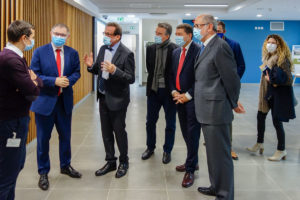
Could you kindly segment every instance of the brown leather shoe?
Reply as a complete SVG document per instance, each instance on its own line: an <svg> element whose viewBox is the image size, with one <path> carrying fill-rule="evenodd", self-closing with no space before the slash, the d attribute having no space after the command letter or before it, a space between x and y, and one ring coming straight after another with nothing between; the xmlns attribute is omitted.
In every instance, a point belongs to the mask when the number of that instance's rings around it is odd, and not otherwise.
<svg viewBox="0 0 300 200"><path fill-rule="evenodd" d="M231 151L231 155L233 160L238 160L238 156L232 149Z"/></svg>
<svg viewBox="0 0 300 200"><path fill-rule="evenodd" d="M176 171L181 172L185 172L186 171L185 166L185 164L181 165L176 166ZM199 166L197 163L196 168L195 170L199 170Z"/></svg>
<svg viewBox="0 0 300 200"><path fill-rule="evenodd" d="M194 181L194 174L192 173L186 172L188 173L185 173L182 183L182 187L188 188L189 187L193 185Z"/></svg>

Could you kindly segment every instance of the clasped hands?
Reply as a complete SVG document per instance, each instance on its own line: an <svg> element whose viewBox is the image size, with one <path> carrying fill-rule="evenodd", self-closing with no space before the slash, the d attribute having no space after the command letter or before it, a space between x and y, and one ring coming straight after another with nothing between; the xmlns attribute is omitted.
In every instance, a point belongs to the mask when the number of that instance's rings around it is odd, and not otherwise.
<svg viewBox="0 0 300 200"><path fill-rule="evenodd" d="M61 76L63 77L57 77L55 81L55 85L62 88L65 88L69 86L69 79L65 76Z"/></svg>
<svg viewBox="0 0 300 200"><path fill-rule="evenodd" d="M190 100L186 97L185 93L181 94L179 92L175 91L175 93L174 91L172 95L173 97L174 102L175 100L175 104L183 104L189 101Z"/></svg>

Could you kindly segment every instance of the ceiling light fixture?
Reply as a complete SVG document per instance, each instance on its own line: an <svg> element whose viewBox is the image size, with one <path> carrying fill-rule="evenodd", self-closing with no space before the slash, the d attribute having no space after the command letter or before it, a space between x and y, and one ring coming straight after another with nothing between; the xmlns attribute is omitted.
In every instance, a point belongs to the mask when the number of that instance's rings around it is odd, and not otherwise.
<svg viewBox="0 0 300 200"><path fill-rule="evenodd" d="M217 19L218 21L219 17L214 17L216 21Z"/></svg>
<svg viewBox="0 0 300 200"><path fill-rule="evenodd" d="M228 5L226 4L186 4L183 6L188 7L228 7Z"/></svg>
<svg viewBox="0 0 300 200"><path fill-rule="evenodd" d="M264 16L261 14L257 14L256 17L260 18L260 17Z"/></svg>
<svg viewBox="0 0 300 200"><path fill-rule="evenodd" d="M187 13L184 15L188 16L191 16L191 13Z"/></svg>

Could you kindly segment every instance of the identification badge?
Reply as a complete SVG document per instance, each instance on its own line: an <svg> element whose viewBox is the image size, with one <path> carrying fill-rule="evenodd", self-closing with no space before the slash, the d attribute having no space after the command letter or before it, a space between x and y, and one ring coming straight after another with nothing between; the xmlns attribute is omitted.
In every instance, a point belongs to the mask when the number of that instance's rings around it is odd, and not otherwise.
<svg viewBox="0 0 300 200"><path fill-rule="evenodd" d="M21 147L20 146L21 140L20 138L16 138L16 134L17 133L13 132L13 138L9 138L7 139L7 143L6 147L15 148Z"/></svg>

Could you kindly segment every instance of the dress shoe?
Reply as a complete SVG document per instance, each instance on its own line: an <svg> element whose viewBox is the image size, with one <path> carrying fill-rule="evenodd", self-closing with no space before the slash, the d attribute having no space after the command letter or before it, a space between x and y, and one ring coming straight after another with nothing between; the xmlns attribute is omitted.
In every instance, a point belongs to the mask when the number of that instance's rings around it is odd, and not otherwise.
<svg viewBox="0 0 300 200"><path fill-rule="evenodd" d="M185 164L181 165L176 166L176 171L181 172L185 172L186 171ZM199 166L197 163L195 170L199 170Z"/></svg>
<svg viewBox="0 0 300 200"><path fill-rule="evenodd" d="M269 161L276 161L285 160L286 158L287 153L285 149L284 151L277 150L274 154L273 156L268 158Z"/></svg>
<svg viewBox="0 0 300 200"><path fill-rule="evenodd" d="M163 155L162 161L164 164L168 164L171 160L171 153L164 152Z"/></svg>
<svg viewBox="0 0 300 200"><path fill-rule="evenodd" d="M237 154L232 150L231 151L231 156L233 160L238 160L239 159Z"/></svg>
<svg viewBox="0 0 300 200"><path fill-rule="evenodd" d="M44 174L40 175L40 180L39 178L38 186L43 190L48 190L49 186L48 176L47 174Z"/></svg>
<svg viewBox="0 0 300 200"><path fill-rule="evenodd" d="M215 190L211 187L199 187L198 190L199 192L205 195L212 196L216 196L216 194Z"/></svg>
<svg viewBox="0 0 300 200"><path fill-rule="evenodd" d="M124 176L124 174L125 176L129 167L129 164L127 163L121 163L119 166L115 176L116 178L120 178Z"/></svg>
<svg viewBox="0 0 300 200"><path fill-rule="evenodd" d="M182 187L188 188L189 187L193 185L194 181L194 174L189 172L186 172L183 179L182 183Z"/></svg>
<svg viewBox="0 0 300 200"><path fill-rule="evenodd" d="M107 162L103 167L95 172L95 176L101 176L107 174L108 172L115 171L116 169L116 163L114 162Z"/></svg>
<svg viewBox="0 0 300 200"><path fill-rule="evenodd" d="M81 178L82 174L77 171L70 165L69 166L62 168L61 169L61 174L64 174L69 176L73 178Z"/></svg>
<svg viewBox="0 0 300 200"><path fill-rule="evenodd" d="M263 154L264 149L263 144L264 143L256 143L253 147L249 148L250 147L246 148L246 149L251 152L255 152L254 153L258 151L259 149L259 153L262 154Z"/></svg>
<svg viewBox="0 0 300 200"><path fill-rule="evenodd" d="M146 149L144 153L143 151L142 158L142 160L146 160L150 158L154 153L154 151L152 150Z"/></svg>

